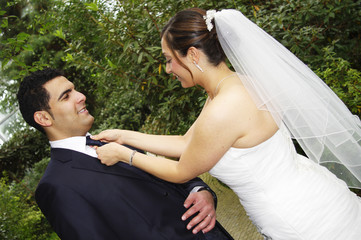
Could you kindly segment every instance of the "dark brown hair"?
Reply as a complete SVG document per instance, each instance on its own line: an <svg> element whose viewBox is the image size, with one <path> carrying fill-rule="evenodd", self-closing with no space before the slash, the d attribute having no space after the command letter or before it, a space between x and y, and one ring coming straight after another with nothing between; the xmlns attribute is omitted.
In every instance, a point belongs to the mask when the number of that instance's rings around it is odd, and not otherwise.
<svg viewBox="0 0 361 240"><path fill-rule="evenodd" d="M35 122L34 117L34 113L37 111L41 111L43 110L48 112L52 115L49 103L50 96L48 92L44 87L45 84L56 77L63 76L62 72L56 69L46 68L47 69L37 71L32 73L24 78L20 85L17 95L18 102L21 114L26 122L31 126L35 128L45 134L45 132L42 126Z"/></svg>
<svg viewBox="0 0 361 240"><path fill-rule="evenodd" d="M179 60L175 52L179 53L182 57L186 56L188 49L193 46L194 47L202 50L208 58L209 62L216 66L225 61L226 57L218 40L214 19L212 21L213 27L212 31L208 31L207 26L203 17L206 15L206 11L198 8L190 8L179 12L173 17L169 21L162 30L161 36L166 42L176 59L182 66L186 68Z"/></svg>

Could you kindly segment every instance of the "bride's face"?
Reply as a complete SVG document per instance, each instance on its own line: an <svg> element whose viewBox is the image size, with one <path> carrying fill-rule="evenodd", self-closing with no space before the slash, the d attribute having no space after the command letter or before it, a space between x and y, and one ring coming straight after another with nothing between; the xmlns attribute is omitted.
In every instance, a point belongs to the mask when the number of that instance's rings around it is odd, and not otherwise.
<svg viewBox="0 0 361 240"><path fill-rule="evenodd" d="M183 88L186 88L194 86L194 82L192 81L192 77L189 71L180 64L168 46L168 45L164 39L162 38L161 42L162 52L166 59L166 71L168 74L172 74L176 76L177 80L181 82ZM187 64L187 59L188 58L177 55L178 59L185 65L188 67Z"/></svg>

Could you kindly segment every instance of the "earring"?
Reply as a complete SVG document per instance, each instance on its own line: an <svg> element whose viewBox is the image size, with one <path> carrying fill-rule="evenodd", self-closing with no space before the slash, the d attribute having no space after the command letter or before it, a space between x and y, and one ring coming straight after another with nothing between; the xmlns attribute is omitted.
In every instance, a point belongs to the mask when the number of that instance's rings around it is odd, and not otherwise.
<svg viewBox="0 0 361 240"><path fill-rule="evenodd" d="M202 68L194 61L193 62L198 69L202 72L204 72Z"/></svg>

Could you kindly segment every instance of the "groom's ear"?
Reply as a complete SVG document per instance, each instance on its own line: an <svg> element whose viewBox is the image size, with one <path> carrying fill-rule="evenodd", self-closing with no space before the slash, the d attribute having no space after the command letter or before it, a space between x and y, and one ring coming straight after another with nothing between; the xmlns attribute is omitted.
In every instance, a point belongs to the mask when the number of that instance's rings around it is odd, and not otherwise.
<svg viewBox="0 0 361 240"><path fill-rule="evenodd" d="M33 116L36 123L43 127L48 127L52 125L52 121L53 119L50 114L46 111L36 111Z"/></svg>

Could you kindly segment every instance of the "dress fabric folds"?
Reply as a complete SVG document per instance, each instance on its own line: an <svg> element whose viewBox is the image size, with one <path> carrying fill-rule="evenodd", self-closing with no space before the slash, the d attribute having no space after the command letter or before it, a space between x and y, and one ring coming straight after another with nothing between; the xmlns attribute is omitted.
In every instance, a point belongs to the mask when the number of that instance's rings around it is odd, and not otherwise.
<svg viewBox="0 0 361 240"><path fill-rule="evenodd" d="M229 186L238 196L249 217L266 239L286 240L301 239L306 240L331 239L354 240L361 239L361 199L349 190L345 182L339 179L324 167L301 155L297 154L288 131L285 127L281 127L270 139L254 147L246 149L231 148L211 170L211 174Z"/></svg>

